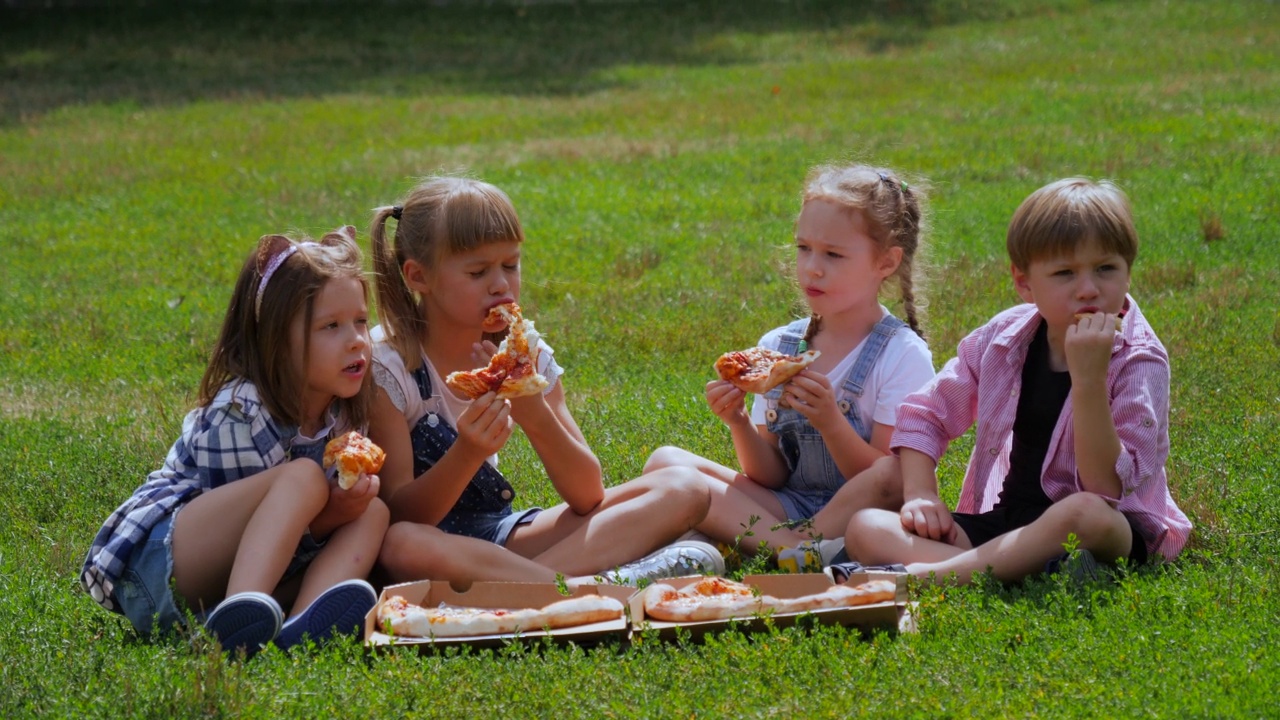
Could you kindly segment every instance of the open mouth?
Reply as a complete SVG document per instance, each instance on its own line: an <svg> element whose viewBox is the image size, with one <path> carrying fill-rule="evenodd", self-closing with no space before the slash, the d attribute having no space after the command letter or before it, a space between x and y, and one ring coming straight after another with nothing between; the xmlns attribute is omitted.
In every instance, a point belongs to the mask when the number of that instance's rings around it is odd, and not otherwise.
<svg viewBox="0 0 1280 720"><path fill-rule="evenodd" d="M366 366L366 362L363 358L350 364L343 369L343 373L354 374L362 374Z"/></svg>

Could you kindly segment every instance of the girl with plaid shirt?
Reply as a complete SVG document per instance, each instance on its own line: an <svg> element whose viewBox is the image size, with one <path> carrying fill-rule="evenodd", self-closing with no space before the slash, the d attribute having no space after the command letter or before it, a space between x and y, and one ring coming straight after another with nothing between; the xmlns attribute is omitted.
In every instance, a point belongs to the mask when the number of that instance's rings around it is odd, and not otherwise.
<svg viewBox="0 0 1280 720"><path fill-rule="evenodd" d="M181 433L164 462L110 517L98 533L84 564L81 582L97 603L128 618L140 634L167 630L196 616L225 649L242 649L251 654L272 641L284 650L308 637L317 642L337 633L355 632L377 597L366 581L390 520L375 476L363 476L352 488L342 491L321 467L328 438L364 426L372 393L366 281L352 226L325 235L319 242L297 242L280 235L264 236L243 265L199 392L199 406L186 416ZM281 604L293 609L287 622Z"/></svg>

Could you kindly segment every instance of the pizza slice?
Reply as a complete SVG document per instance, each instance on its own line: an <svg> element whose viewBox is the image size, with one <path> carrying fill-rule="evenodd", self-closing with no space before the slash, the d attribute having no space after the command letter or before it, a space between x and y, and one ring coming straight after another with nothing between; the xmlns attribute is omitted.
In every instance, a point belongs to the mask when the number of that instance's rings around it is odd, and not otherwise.
<svg viewBox="0 0 1280 720"><path fill-rule="evenodd" d="M537 372L539 333L535 330L533 322L523 319L518 303L505 303L491 309L483 324L486 330L490 328L500 329L504 322L509 331L486 367L450 373L445 379L446 386L473 400L493 390L499 398L515 398L535 394L544 390L549 384L546 378Z"/></svg>
<svg viewBox="0 0 1280 720"><path fill-rule="evenodd" d="M358 480L361 473L374 474L380 470L385 460L385 453L381 448L356 431L351 431L330 441L326 445L323 457L323 466L327 469L336 466L338 471L338 485L345 490L350 489Z"/></svg>
<svg viewBox="0 0 1280 720"><path fill-rule="evenodd" d="M625 606L615 598L598 595L585 595L554 602L540 608L503 609L462 607L443 605L432 608L423 607L409 602L401 596L392 596L378 607L378 626L397 636L447 638L505 634L570 627L620 619Z"/></svg>
<svg viewBox="0 0 1280 720"><path fill-rule="evenodd" d="M727 381L744 392L762 394L791 379L819 357L821 352L811 349L798 355L788 355L762 347L754 347L745 350L726 352L716 361L714 366L720 378Z"/></svg>

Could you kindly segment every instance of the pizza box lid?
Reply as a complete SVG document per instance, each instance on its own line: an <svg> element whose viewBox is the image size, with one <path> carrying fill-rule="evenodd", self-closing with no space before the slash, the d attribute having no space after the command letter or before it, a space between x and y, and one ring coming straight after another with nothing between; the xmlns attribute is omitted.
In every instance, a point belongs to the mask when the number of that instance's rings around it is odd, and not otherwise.
<svg viewBox="0 0 1280 720"><path fill-rule="evenodd" d="M807 615L819 623L861 628L865 631L880 628L901 632L915 632L915 626L907 596L905 575L896 573L871 572L851 575L848 582L854 584L883 579L893 580L896 585L896 598L891 601L852 607L823 609L804 613L775 613L765 617L755 615L739 618L681 623L646 619L643 604L643 593L634 593L629 602L633 633L648 629L657 631L660 638L669 639L675 636L678 628L686 630L696 639L707 632L725 628L732 623L736 629L751 631L764 629L770 621L775 627L787 627L795 624L798 619ZM741 582L759 587L762 593L781 598L791 598L823 592L835 583L823 573L748 575ZM679 589L697 582L701 575L660 581Z"/></svg>
<svg viewBox="0 0 1280 720"><path fill-rule="evenodd" d="M554 583L476 581L465 591L454 590L448 582L423 580L387 586L382 590L377 605L366 614L363 635L366 646L381 648L393 645L400 646L442 647L457 645L488 647L500 646L514 640L537 640L547 637L560 641L595 642L610 636L624 637L629 628L625 610L629 599L635 592L635 588L603 585L578 587L570 596L562 595ZM378 627L377 618L378 609L385 600L397 594L409 602L426 607L438 606L442 603L462 607L518 609L543 606L570 597L601 595L616 598L624 604L624 615L616 620L551 630L524 631L517 633L441 638L404 637L388 635Z"/></svg>

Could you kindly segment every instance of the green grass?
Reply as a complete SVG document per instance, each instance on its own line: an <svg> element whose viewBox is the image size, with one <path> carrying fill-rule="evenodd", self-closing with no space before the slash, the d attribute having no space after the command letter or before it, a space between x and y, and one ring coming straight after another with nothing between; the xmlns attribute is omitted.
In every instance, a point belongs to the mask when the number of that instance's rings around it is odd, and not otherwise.
<svg viewBox="0 0 1280 720"><path fill-rule="evenodd" d="M1257 717L1276 713L1280 502L1274 498L1280 428L1280 253L1274 222L1280 215L1280 15L1274 2L907 0L859 3L748 1L466 6L257 3L0 13L0 468L0 716L568 716ZM1142 241L1133 290L1170 352L1174 379L1169 484L1197 529L1181 560L1080 589L1041 579L1016 587L918 590L920 633L895 637L825 629L717 634L703 644L642 641L636 645L366 655L354 644L228 663L186 639L146 642L78 590L78 566L99 523L162 459L189 407L242 255L264 233L366 224L371 208L396 200L419 175L462 168L509 191L527 230L524 300L566 367L570 405L614 484L637 474L649 450L671 442L731 463L729 437L700 399L712 359L792 317L799 301L783 269L802 176L816 163L855 158L891 165L932 189L928 332L939 366L965 332L1013 301L1002 244L1009 214L1032 189L1066 174L1114 178L1130 193ZM503 461L528 503L555 501L528 445L517 435ZM954 502L970 442L962 438L942 463L942 493Z"/></svg>

